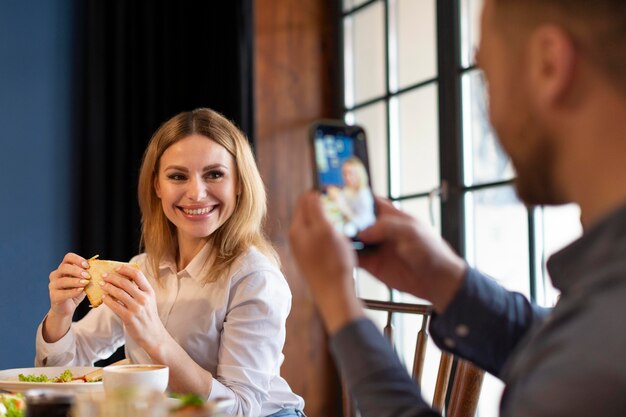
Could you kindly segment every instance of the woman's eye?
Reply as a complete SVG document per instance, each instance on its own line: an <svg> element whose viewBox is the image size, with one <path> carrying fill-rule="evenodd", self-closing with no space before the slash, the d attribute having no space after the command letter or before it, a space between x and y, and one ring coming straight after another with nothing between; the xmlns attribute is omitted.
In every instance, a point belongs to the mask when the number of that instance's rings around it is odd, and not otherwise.
<svg viewBox="0 0 626 417"><path fill-rule="evenodd" d="M176 181L181 181L185 179L185 176L182 174L170 174L169 176L168 174L168 179L170 179Z"/></svg>
<svg viewBox="0 0 626 417"><path fill-rule="evenodd" d="M224 175L224 173L220 171L210 171L206 173L205 177L212 180L222 178Z"/></svg>

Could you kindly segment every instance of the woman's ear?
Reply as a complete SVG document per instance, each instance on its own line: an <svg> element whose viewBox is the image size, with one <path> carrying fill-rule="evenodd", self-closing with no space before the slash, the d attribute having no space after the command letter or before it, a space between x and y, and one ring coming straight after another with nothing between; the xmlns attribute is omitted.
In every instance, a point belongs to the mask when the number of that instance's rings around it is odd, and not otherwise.
<svg viewBox="0 0 626 417"><path fill-rule="evenodd" d="M153 184L155 191L156 194L159 199L161 198L161 194L159 182L158 180L158 176L155 176L153 182Z"/></svg>

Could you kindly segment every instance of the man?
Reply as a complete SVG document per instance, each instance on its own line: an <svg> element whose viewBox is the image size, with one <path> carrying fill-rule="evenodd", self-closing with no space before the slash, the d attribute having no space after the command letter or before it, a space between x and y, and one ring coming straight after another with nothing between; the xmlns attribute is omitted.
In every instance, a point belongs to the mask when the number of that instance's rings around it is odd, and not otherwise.
<svg viewBox="0 0 626 417"><path fill-rule="evenodd" d="M393 287L430 300L437 314L431 323L431 333L438 345L479 365L506 382L500 410L503 417L559 417L626 416L626 190L626 3L622 0L485 0L481 23L482 35L477 60L488 82L491 121L516 169L518 194L527 204L559 204L573 201L580 206L584 236L551 258L548 267L555 286L561 291L561 298L552 312L532 305L520 295L508 292L466 264L424 226L383 200L378 200L379 220L359 236L365 243L378 243L378 249L358 254L359 265ZM365 317L354 291L352 274L358 258L345 238L337 234L324 218L318 195L309 192L301 198L290 231L292 250L302 272L308 282L328 332L333 355L364 417L437 415L425 402L382 336Z"/></svg>

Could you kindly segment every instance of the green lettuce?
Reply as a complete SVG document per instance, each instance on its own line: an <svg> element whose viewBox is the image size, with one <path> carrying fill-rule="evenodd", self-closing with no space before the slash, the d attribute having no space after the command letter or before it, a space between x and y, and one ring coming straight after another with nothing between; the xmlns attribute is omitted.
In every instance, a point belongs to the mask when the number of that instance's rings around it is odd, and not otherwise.
<svg viewBox="0 0 626 417"><path fill-rule="evenodd" d="M18 376L19 381L24 382L42 382L46 383L48 382L52 383L71 382L73 378L72 372L69 369L64 371L61 375L57 377L51 378L43 374L39 375L31 374L28 375L20 374Z"/></svg>
<svg viewBox="0 0 626 417"><path fill-rule="evenodd" d="M19 374L18 377L20 382L52 382L47 376L43 374L39 375L29 374L30 375Z"/></svg>

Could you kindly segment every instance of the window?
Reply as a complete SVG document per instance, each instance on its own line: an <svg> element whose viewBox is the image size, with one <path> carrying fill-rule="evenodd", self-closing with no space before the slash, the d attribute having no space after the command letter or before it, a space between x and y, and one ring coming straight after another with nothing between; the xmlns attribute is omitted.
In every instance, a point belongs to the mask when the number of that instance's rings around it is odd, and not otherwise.
<svg viewBox="0 0 626 417"><path fill-rule="evenodd" d="M550 283L544 264L548 256L581 234L578 208L574 206L555 208L527 207L518 200L512 182L515 174L509 160L500 147L487 119L487 107L481 73L475 68L473 55L479 40L478 22L483 0L343 0L341 23L343 43L345 121L364 126L368 134L373 189L377 194L386 196L405 211L430 224L472 265L491 275L507 288L521 292L542 305L553 305L557 295ZM357 288L361 297L410 302L424 302L409 295L393 291L363 271L357 272ZM480 417L496 416L502 385L497 379L486 375L478 413ZM419 323L396 322L397 335L416 333ZM398 340L399 352L406 346L406 362L412 361L413 341L412 335L407 341ZM427 357L426 362L437 368L438 357ZM425 396L433 395L430 387L423 387ZM383 317L372 317L382 325Z"/></svg>

